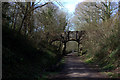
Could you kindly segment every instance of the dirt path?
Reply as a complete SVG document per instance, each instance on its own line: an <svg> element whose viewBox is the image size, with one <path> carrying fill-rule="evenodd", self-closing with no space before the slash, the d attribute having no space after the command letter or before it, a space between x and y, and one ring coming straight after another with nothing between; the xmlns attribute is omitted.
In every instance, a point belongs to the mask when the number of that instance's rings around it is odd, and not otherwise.
<svg viewBox="0 0 120 80"><path fill-rule="evenodd" d="M104 80L102 79L107 80L106 75L102 74L104 73L101 74L100 69L99 71L99 67L98 69L94 64L94 66L90 65L92 66L86 64L79 59L81 58L72 54L68 54L70 55L65 56L65 64L63 69L59 74L52 76L51 75L51 80L97 80L99 77L99 80Z"/></svg>

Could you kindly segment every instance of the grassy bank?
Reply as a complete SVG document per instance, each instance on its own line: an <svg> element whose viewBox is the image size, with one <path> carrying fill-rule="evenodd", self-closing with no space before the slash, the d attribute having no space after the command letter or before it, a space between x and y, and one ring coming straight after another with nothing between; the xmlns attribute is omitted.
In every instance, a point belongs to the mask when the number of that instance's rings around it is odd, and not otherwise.
<svg viewBox="0 0 120 80"><path fill-rule="evenodd" d="M23 35L16 32L10 29L5 27L4 29L3 27L3 36L2 53L2 63L3 71L2 78L3 80L10 79L42 79L46 73L46 72L53 71L59 66L60 65L58 65L62 57L60 53L59 52L61 51L58 51L56 46L49 45L47 42L43 41L42 40L39 44L39 46L35 46L33 41L30 40L26 37L28 36L23 36Z"/></svg>
<svg viewBox="0 0 120 80"><path fill-rule="evenodd" d="M94 26L92 22L90 25L90 26L85 28L86 32L86 35L84 39L83 38L83 43L82 43L84 50L86 49L88 51L86 55L84 55L85 59L85 62L88 63L93 63L99 65L100 68L101 66L101 69L111 77L120 77L120 45L119 32L118 28L119 30L119 22L118 24L119 20L117 19L111 19L107 21L102 23L103 24L100 24L96 26Z"/></svg>

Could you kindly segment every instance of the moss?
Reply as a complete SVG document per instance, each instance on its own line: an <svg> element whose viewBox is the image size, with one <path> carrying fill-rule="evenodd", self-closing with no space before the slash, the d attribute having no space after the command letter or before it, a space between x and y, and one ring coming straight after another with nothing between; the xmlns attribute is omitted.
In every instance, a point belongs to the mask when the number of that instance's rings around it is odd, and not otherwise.
<svg viewBox="0 0 120 80"><path fill-rule="evenodd" d="M94 58L87 58L89 59L85 60L86 61L84 62L89 64L94 62L93 59Z"/></svg>
<svg viewBox="0 0 120 80"><path fill-rule="evenodd" d="M107 75L111 77L112 77L114 73L112 72L107 72Z"/></svg>
<svg viewBox="0 0 120 80"><path fill-rule="evenodd" d="M104 65L103 70L109 70L109 71L113 69L114 69L114 65L113 64L109 64L105 66Z"/></svg>
<svg viewBox="0 0 120 80"><path fill-rule="evenodd" d="M120 77L120 73L119 73L107 72L107 75L112 78L116 78Z"/></svg>

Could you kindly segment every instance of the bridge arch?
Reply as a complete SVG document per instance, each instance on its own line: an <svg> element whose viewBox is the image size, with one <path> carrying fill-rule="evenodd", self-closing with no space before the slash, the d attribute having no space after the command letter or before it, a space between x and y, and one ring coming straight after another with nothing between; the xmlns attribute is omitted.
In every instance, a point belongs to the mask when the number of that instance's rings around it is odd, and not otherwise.
<svg viewBox="0 0 120 80"><path fill-rule="evenodd" d="M51 41L51 44L56 41L59 41L63 43L64 47L63 46L63 51L62 52L64 56L66 53L66 48L67 44L66 46L67 42L72 41L76 41L78 44L78 54L80 50L79 51L81 42L82 38L83 39L85 32L86 31L67 31L65 32L64 32L59 36L55 39Z"/></svg>

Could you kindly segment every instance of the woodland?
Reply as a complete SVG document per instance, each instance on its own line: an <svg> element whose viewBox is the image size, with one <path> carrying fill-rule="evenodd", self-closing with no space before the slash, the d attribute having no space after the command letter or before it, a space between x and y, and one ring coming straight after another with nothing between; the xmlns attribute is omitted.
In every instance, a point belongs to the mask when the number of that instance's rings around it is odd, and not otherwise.
<svg viewBox="0 0 120 80"><path fill-rule="evenodd" d="M47 80L47 75L52 74L59 72L63 67L65 61L64 60L64 56L72 52L77 52L78 56L81 56L86 64L96 64L110 77L116 78L120 78L120 23L120 2L113 1L111 2L108 0L104 0L104 2L82 2L77 4L75 8L74 15L69 14L63 7L61 2L57 1L37 2L3 2L0 4L2 7L2 80L6 80L8 79L10 80L15 79L26 80L24 79L33 80ZM78 43L74 41L68 41L65 48L65 44L60 41L56 41L51 44L51 41L57 38L60 38L62 33L63 33L67 31L85 31L85 33L83 39L79 42L81 42L80 47L77 47Z"/></svg>

